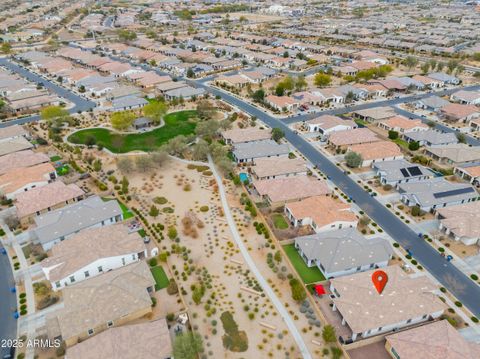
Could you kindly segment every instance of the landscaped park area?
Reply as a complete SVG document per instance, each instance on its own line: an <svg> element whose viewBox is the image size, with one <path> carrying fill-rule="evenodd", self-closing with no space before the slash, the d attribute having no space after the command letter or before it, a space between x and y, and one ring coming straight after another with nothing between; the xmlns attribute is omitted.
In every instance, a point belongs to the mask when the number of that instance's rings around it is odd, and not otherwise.
<svg viewBox="0 0 480 359"><path fill-rule="evenodd" d="M133 151L141 151L150 152L158 149L171 139L179 135L188 136L194 134L196 123L196 110L187 110L170 113L164 116L164 126L151 131L139 133L121 134L106 128L94 128L86 129L75 132L68 137L68 141L75 144L86 144L90 143L99 145L100 144L109 150L115 153L125 153Z"/></svg>
<svg viewBox="0 0 480 359"><path fill-rule="evenodd" d="M296 249L294 244L283 245L283 248L288 257L303 281L306 284L324 281L325 279L324 275L321 272L316 266L312 267L308 267Z"/></svg>

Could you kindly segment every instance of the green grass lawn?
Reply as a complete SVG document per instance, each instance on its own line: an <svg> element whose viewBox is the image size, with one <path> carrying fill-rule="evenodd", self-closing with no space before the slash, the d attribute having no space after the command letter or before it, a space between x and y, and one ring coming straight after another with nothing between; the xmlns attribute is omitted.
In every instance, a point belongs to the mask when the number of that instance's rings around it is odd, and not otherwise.
<svg viewBox="0 0 480 359"><path fill-rule="evenodd" d="M70 171L70 169L68 165L66 164L62 166L57 168L56 171L59 176L63 176L68 174Z"/></svg>
<svg viewBox="0 0 480 359"><path fill-rule="evenodd" d="M155 291L165 288L169 285L169 280L165 272L161 266L156 266L151 268L151 272L154 278L156 283L155 286Z"/></svg>
<svg viewBox="0 0 480 359"><path fill-rule="evenodd" d="M50 157L50 161L52 162L56 162L61 160L63 158L57 155L54 156Z"/></svg>
<svg viewBox="0 0 480 359"><path fill-rule="evenodd" d="M272 215L272 218L274 225L277 229L286 229L288 228L288 224L283 215L277 213Z"/></svg>
<svg viewBox="0 0 480 359"><path fill-rule="evenodd" d="M393 142L407 150L408 150L408 146L409 146L408 142L405 141L405 140L398 138L394 140L392 140Z"/></svg>
<svg viewBox="0 0 480 359"><path fill-rule="evenodd" d="M308 284L325 280L325 277L317 267L313 267L309 268L301 257L293 243L288 245L284 245L283 247L290 261L300 276L304 283Z"/></svg>
<svg viewBox="0 0 480 359"><path fill-rule="evenodd" d="M187 111L181 111L168 114L164 117L165 125L162 127L148 132L122 135L114 133L108 129L102 128L96 128L81 130L72 134L68 137L68 141L77 144L85 144L86 140L91 136L95 137L97 144L102 143L104 147L115 153L125 153L136 150L149 152L157 149L173 138L179 135L183 135L187 136L193 134L195 130L196 122L190 120L196 116L196 110L189 110Z"/></svg>
<svg viewBox="0 0 480 359"><path fill-rule="evenodd" d="M118 203L122 210L123 218L125 220L126 220L135 216L134 215L127 206L120 202L118 202ZM105 202L113 200L117 200L115 198L103 197L102 196L102 200Z"/></svg>

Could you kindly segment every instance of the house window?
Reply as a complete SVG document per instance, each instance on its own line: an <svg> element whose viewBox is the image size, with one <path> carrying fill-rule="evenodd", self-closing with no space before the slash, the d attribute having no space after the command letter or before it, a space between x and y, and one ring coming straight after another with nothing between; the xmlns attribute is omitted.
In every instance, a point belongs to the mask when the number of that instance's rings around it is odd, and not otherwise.
<svg viewBox="0 0 480 359"><path fill-rule="evenodd" d="M408 319L407 322L407 324L412 322L412 319Z"/></svg>
<svg viewBox="0 0 480 359"><path fill-rule="evenodd" d="M60 281L56 281L58 282L55 282L55 287L58 288L61 286Z"/></svg>
<svg viewBox="0 0 480 359"><path fill-rule="evenodd" d="M122 258L122 265L125 265L126 264L125 259L126 258Z"/></svg>
<svg viewBox="0 0 480 359"><path fill-rule="evenodd" d="M98 272L103 272L103 267L101 266L98 267Z"/></svg>
<svg viewBox="0 0 480 359"><path fill-rule="evenodd" d="M75 282L75 278L76 277L72 276L69 278L71 283L74 283Z"/></svg>
<svg viewBox="0 0 480 359"><path fill-rule="evenodd" d="M91 275L89 275L89 271L85 271L84 273L86 279L87 278Z"/></svg>
<svg viewBox="0 0 480 359"><path fill-rule="evenodd" d="M135 260L136 259L136 255L134 254L132 254L132 260Z"/></svg>
<svg viewBox="0 0 480 359"><path fill-rule="evenodd" d="M428 316L428 314L424 314L426 315L422 316L422 319L426 319Z"/></svg>
<svg viewBox="0 0 480 359"><path fill-rule="evenodd" d="M109 328L113 326L114 325L113 321L108 321L107 323L107 327L109 327Z"/></svg>
<svg viewBox="0 0 480 359"><path fill-rule="evenodd" d="M94 330L92 329L88 329L88 335L90 336L94 334Z"/></svg>

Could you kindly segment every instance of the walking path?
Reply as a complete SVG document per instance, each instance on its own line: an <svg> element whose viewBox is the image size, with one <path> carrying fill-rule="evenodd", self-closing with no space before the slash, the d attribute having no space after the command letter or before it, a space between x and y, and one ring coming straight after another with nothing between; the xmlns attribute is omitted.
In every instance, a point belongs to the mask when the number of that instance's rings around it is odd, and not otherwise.
<svg viewBox="0 0 480 359"><path fill-rule="evenodd" d="M247 264L259 283L270 299L284 320L289 330L293 336L301 352L304 359L311 359L312 357L300 333L296 327L287 310L275 294L273 290L257 268L253 260L245 246L239 234L228 204L225 191L222 180L215 167L210 154L208 160L214 176L217 182L222 204L226 219L235 241Z"/></svg>

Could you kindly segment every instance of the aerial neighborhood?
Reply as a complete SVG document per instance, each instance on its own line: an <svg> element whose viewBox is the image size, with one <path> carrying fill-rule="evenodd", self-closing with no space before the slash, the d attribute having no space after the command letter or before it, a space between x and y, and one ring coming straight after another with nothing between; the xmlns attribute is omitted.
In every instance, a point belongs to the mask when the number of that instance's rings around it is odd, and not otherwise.
<svg viewBox="0 0 480 359"><path fill-rule="evenodd" d="M291 2L115 0L47 1L5 0L0 3L0 353L3 359L114 359L300 358L365 359L480 359L480 33L480 4L475 1L295 1Z"/></svg>

